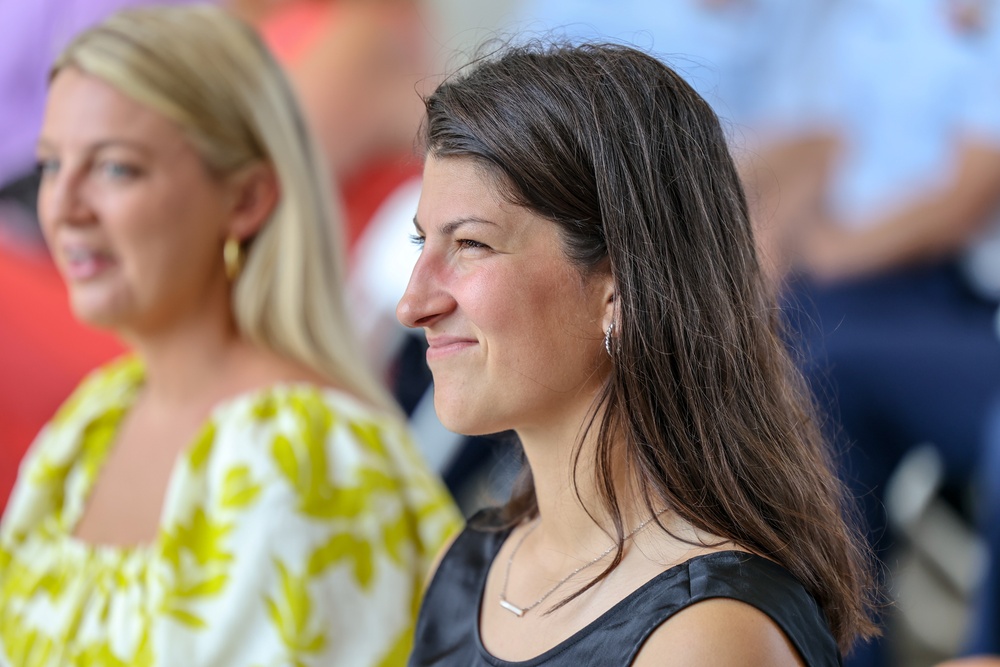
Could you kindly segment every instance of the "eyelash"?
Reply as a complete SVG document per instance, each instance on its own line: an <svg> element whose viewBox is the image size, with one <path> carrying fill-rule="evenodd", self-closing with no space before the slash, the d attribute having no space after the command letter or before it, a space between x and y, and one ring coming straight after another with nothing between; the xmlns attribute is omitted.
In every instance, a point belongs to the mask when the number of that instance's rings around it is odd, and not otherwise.
<svg viewBox="0 0 1000 667"><path fill-rule="evenodd" d="M483 243L469 239L457 239L456 242L460 247L468 249L489 249L489 246ZM409 237L410 242L419 249L423 248L426 240L425 237L415 234L411 234Z"/></svg>
<svg viewBox="0 0 1000 667"><path fill-rule="evenodd" d="M139 174L139 170L131 165L115 160L104 160L96 164L95 168L114 180L120 180L133 178Z"/></svg>
<svg viewBox="0 0 1000 667"><path fill-rule="evenodd" d="M92 166L93 170L114 180L121 180L134 178L139 175L140 170L133 166L119 161L111 160L103 160L96 163ZM41 177L57 173L61 165L60 160L54 159L41 159L36 162L36 170Z"/></svg>
<svg viewBox="0 0 1000 667"><path fill-rule="evenodd" d="M49 174L55 173L59 167L59 161L54 159L39 159L36 164L36 170L41 177L44 177Z"/></svg>

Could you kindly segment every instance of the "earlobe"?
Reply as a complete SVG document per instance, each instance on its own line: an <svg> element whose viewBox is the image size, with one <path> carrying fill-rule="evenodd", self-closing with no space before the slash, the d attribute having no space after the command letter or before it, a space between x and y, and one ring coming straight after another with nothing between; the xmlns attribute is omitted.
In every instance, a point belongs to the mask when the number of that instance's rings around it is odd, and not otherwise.
<svg viewBox="0 0 1000 667"><path fill-rule="evenodd" d="M234 176L235 195L232 212L232 220L228 230L228 235L244 241L256 235L274 212L280 198L280 188L276 174L271 164L259 163L250 167Z"/></svg>

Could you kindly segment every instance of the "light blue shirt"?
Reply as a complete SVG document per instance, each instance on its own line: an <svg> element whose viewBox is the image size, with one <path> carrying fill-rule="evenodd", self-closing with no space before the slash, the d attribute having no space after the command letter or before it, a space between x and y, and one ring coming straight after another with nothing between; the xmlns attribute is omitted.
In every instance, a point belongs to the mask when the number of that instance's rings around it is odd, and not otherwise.
<svg viewBox="0 0 1000 667"><path fill-rule="evenodd" d="M979 90L987 79L993 79L982 36L962 33L950 23L943 0L841 0L831 13L825 32L815 42L818 53L816 75L823 78L828 89L812 106L832 124L845 141L845 151L834 173L830 206L835 216L849 226L861 226L919 193L943 185L953 172L957 147L964 134L981 132L996 135L1000 108L988 109L993 103Z"/></svg>

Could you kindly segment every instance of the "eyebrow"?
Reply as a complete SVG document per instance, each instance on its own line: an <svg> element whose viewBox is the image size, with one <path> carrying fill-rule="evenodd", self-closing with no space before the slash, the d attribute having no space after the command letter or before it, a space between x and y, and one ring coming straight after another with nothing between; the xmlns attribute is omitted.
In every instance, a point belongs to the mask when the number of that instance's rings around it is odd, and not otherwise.
<svg viewBox="0 0 1000 667"><path fill-rule="evenodd" d="M481 224L490 225L495 227L499 225L493 221L473 216L468 216L455 219L443 225L440 230L443 235L452 235L456 230L465 225L472 224ZM415 215L412 222L419 233L424 233L423 229L419 223Z"/></svg>
<svg viewBox="0 0 1000 667"><path fill-rule="evenodd" d="M122 147L130 149L143 154L148 154L149 148L143 144L127 139L108 139L98 141L88 147L89 152L96 152L108 148ZM44 137L41 137L36 144L36 150L53 150L53 144Z"/></svg>

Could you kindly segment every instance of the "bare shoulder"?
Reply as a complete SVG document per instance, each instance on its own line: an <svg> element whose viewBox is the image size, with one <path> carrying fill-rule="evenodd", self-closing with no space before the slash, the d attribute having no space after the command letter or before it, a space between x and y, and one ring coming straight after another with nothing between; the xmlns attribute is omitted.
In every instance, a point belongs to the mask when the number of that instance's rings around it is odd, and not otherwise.
<svg viewBox="0 0 1000 667"><path fill-rule="evenodd" d="M717 598L697 603L676 614L654 631L640 651L633 664L637 667L660 667L667 665L684 667L742 665L771 665L775 667L805 667L800 657L788 638L766 614L748 604L733 599Z"/></svg>
<svg viewBox="0 0 1000 667"><path fill-rule="evenodd" d="M977 656L940 663L937 667L1000 667L1000 656Z"/></svg>

